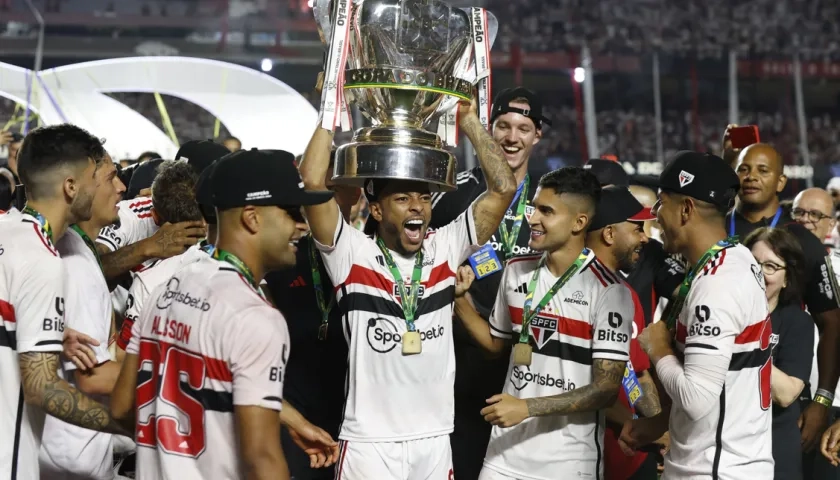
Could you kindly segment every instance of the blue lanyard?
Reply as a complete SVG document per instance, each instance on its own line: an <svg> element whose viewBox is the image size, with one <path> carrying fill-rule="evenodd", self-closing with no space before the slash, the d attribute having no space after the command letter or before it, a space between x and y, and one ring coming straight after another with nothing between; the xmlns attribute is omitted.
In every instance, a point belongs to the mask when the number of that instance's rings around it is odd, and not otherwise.
<svg viewBox="0 0 840 480"><path fill-rule="evenodd" d="M508 209L508 210L512 210L513 206L517 203L517 201L522 193L524 187L527 180L527 176L526 174L526 179L523 180L519 185L511 203Z"/></svg>
<svg viewBox="0 0 840 480"><path fill-rule="evenodd" d="M729 236L731 237L735 236L735 217L736 213L734 209L730 217L730 221ZM776 226L781 216L782 212L782 207L780 206L774 216L769 226L772 228Z"/></svg>

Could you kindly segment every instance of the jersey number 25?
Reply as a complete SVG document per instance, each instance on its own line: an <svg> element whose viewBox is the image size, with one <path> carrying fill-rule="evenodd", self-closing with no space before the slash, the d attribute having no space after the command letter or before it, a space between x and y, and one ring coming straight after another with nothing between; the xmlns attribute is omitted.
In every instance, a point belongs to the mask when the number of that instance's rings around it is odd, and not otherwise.
<svg viewBox="0 0 840 480"><path fill-rule="evenodd" d="M155 448L159 446L167 453L194 458L199 456L205 449L206 441L204 424L205 414L203 405L194 398L204 385L206 370L205 362L202 357L176 347L147 340L140 341L139 354L140 367L136 397L138 415L137 420L136 441L137 445ZM188 422L181 422L175 417L156 413L155 399L159 396L161 401L177 409L182 416L187 418ZM152 410L145 417L141 417L145 410ZM189 393L183 392L183 387L193 391ZM160 367L161 359L164 363L162 373Z"/></svg>

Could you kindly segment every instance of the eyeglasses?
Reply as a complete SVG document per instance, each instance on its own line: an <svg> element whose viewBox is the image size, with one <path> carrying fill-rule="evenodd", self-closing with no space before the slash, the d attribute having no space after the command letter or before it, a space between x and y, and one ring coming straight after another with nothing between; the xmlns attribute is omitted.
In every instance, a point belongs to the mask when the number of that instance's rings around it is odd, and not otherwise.
<svg viewBox="0 0 840 480"><path fill-rule="evenodd" d="M803 218L807 218L807 220L815 223L828 218L832 218L831 216L815 210L807 210L796 208L791 211L791 217L796 220Z"/></svg>
<svg viewBox="0 0 840 480"><path fill-rule="evenodd" d="M785 270L786 268L785 266L781 266L776 264L772 262L764 262L759 264L761 266L762 270L765 275L773 275L777 272L781 270Z"/></svg>

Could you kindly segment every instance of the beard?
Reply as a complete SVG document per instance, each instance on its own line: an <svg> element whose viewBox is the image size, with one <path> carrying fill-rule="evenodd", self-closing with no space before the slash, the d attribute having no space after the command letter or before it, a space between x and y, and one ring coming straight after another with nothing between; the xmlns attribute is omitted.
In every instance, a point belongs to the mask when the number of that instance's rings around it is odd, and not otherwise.
<svg viewBox="0 0 840 480"><path fill-rule="evenodd" d="M78 222L90 220L92 215L93 195L88 194L80 191L79 195L74 199L70 206L70 211L72 219L72 223L78 223Z"/></svg>
<svg viewBox="0 0 840 480"><path fill-rule="evenodd" d="M627 246L627 247L618 252L617 253L616 257L619 270L626 273L630 273L635 269L638 262L633 260L634 253L637 246Z"/></svg>

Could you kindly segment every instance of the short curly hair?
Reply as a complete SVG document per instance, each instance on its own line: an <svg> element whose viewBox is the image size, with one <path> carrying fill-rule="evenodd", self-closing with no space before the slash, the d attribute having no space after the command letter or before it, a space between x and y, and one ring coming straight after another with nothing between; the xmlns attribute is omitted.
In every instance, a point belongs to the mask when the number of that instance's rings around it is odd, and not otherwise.
<svg viewBox="0 0 840 480"><path fill-rule="evenodd" d="M161 222L167 222L176 223L186 221L198 221L203 219L195 194L195 185L198 177L191 165L183 161L167 161L160 165L158 172L152 184L152 200L153 206Z"/></svg>

